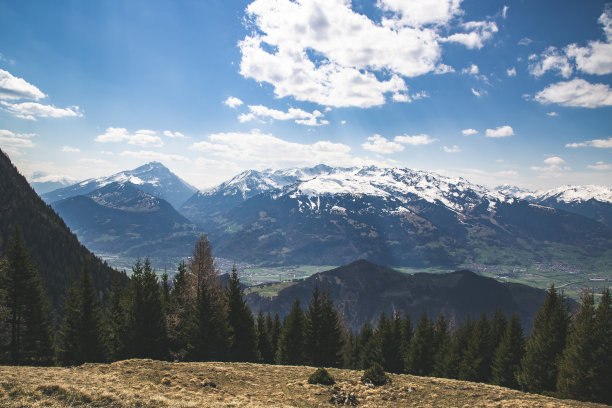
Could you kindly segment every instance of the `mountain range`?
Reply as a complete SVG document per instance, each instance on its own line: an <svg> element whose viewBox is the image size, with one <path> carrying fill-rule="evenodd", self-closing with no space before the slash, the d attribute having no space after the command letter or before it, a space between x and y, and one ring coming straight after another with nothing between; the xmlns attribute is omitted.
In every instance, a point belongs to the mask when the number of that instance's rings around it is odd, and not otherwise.
<svg viewBox="0 0 612 408"><path fill-rule="evenodd" d="M546 192L534 192L508 186L490 189L459 178L446 177L433 172L372 166L345 168L320 165L314 167L243 172L216 187L200 192L191 187L159 163L155 162L105 178L92 179L45 194L43 198L52 204L84 242L98 251L118 251L145 256L147 250L172 249L170 243L192 233L206 232L211 240L216 256L259 265L316 264L340 265L361 258L387 265L427 267L434 266L456 267L470 263L516 265L524 265L536 262L561 262L599 268L610 267L612 255L612 233L610 218L612 211L612 189L599 186L569 186ZM168 202L173 206L163 206L152 198L141 194L128 209L124 204L127 192L133 195L138 191ZM153 235L146 225L153 201L156 209L157 231ZM103 189L111 190L130 184L129 189L111 194ZM120 228L131 220L131 229Z"/></svg>

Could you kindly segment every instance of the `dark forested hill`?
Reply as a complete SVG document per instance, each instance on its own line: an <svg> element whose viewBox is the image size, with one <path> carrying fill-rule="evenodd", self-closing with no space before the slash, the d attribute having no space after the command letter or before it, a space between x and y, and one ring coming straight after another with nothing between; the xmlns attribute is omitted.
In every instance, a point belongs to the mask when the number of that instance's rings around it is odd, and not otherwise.
<svg viewBox="0 0 612 408"><path fill-rule="evenodd" d="M425 312L433 318L443 311L448 318L461 321L470 316L476 320L483 311L491 315L495 309L500 309L508 316L518 313L525 328L531 327L531 323L545 296L545 291L519 284L506 284L464 270L445 274L418 273L413 275L405 274L389 268L373 264L367 261L359 260L348 265L316 274L282 290L274 298L264 298L255 293L249 294L247 300L255 314L259 311L277 313L282 316L288 312L295 299L299 298L304 307L308 306L315 284L329 292L337 308L342 311L346 324L353 329L357 329L367 321L376 322L383 312L390 316L395 312L410 314L414 322Z"/></svg>
<svg viewBox="0 0 612 408"><path fill-rule="evenodd" d="M12 163L5 153L0 150L0 254L4 255L15 224L19 224L27 245L31 251L31 257L35 262L41 275L47 293L54 307L58 307L65 289L74 275L81 271L84 264L88 262L97 292L103 296L108 295L114 275L118 273L90 252L87 248L80 244L77 238L69 229L61 218L36 193Z"/></svg>

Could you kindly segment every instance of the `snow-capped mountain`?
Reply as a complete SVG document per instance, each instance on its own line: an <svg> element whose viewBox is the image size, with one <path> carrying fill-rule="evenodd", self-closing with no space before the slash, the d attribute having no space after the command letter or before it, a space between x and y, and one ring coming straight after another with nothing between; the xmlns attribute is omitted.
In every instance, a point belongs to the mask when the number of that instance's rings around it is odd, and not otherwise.
<svg viewBox="0 0 612 408"><path fill-rule="evenodd" d="M508 197L512 197L523 200L533 200L540 193L536 190L525 189L521 187L505 184L506 185L501 185L494 188L494 190L501 194Z"/></svg>
<svg viewBox="0 0 612 408"><path fill-rule="evenodd" d="M159 162L151 162L132 170L128 170L117 173L108 177L103 177L88 179L64 188L58 189L42 195L42 198L48 203L53 203L68 198L80 195L85 195L93 191L112 183L127 184L131 184L140 190L144 192L165 200L171 203L175 208L179 208L182 203L194 194L198 190L181 179Z"/></svg>
<svg viewBox="0 0 612 408"><path fill-rule="evenodd" d="M210 235L217 254L237 260L270 264L303 263L341 264L357 258L365 258L387 264L408 265L457 265L467 262L500 263L523 262L528 259L556 259L560 248L579 246L594 243L588 250L601 255L606 247L612 243L612 233L601 224L583 217L524 200L471 183L465 179L447 177L431 172L394 168L364 167L340 168L319 166L309 169L280 170L275 172L246 172L210 190L192 197L183 208L199 199L201 205L188 216L202 225ZM570 251L563 255L573 256Z"/></svg>
<svg viewBox="0 0 612 408"><path fill-rule="evenodd" d="M612 228L612 188L610 187L595 185L566 185L554 189L539 191L531 191L523 190L517 187L506 186L496 188L500 193L542 205L575 213L598 221Z"/></svg>
<svg viewBox="0 0 612 408"><path fill-rule="evenodd" d="M36 172L28 178L28 182L32 187L39 195L74 184L77 180L68 178L63 176L51 175L39 172Z"/></svg>

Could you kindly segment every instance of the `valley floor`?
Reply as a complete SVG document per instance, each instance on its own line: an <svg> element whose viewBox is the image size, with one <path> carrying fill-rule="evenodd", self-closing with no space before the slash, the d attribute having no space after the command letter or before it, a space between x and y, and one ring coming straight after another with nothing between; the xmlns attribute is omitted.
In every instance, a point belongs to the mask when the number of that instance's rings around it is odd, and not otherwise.
<svg viewBox="0 0 612 408"><path fill-rule="evenodd" d="M0 407L66 407L70 406L127 407L330 407L332 397L343 401L350 393L361 407L593 407L601 405L556 399L483 384L407 375L391 375L392 384L379 387L367 387L359 381L362 372L349 370L329 369L330 373L336 378L336 386L309 385L306 378L315 370L311 367L280 366L240 363L172 363L149 360L128 360L107 364L86 364L82 366L65 368L15 367L0 366Z"/></svg>

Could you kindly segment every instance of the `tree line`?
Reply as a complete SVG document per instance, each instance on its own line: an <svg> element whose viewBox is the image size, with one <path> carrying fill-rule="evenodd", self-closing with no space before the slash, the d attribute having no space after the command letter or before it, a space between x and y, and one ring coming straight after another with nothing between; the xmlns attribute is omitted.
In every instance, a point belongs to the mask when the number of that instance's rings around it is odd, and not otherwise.
<svg viewBox="0 0 612 408"><path fill-rule="evenodd" d="M518 315L508 318L497 310L490 317L483 313L477 320L469 319L457 325L442 313L434 320L424 313L414 327L409 315L381 315L375 327L367 322L355 334L344 328L342 318L326 289L315 286L310 303L304 309L297 298L285 319L259 312L255 318L248 307L235 267L226 285L221 285L209 242L204 235L199 239L189 260L180 264L172 282L166 273L159 280L147 259L136 262L126 286L118 278L113 284L109 301L102 306L87 267L67 290L57 330L51 322L42 285L20 232L16 229L4 258L0 258L0 363L22 365L76 365L88 362L107 362L130 358L147 358L175 361L236 361L365 369L378 362L388 372L441 377L488 383L565 398L612 403L612 390L608 383L612 375L612 304L609 290L605 290L597 307L592 292L584 291L579 311L571 316L567 299L551 286L534 322L530 335L525 338Z"/></svg>

